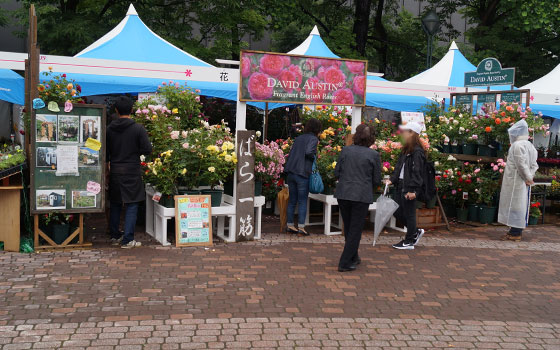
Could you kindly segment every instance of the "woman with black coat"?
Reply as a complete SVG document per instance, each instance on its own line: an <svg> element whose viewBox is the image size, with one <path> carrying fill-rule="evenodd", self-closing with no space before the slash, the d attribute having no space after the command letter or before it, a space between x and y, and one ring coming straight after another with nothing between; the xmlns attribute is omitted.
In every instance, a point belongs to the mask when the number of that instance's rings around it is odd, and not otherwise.
<svg viewBox="0 0 560 350"><path fill-rule="evenodd" d="M353 145L344 147L335 166L335 175L338 180L335 193L344 225L345 245L338 266L338 271L342 272L353 271L361 261L358 254L358 250L364 224L370 205L374 200L373 195L374 189L381 182L381 163L379 153L369 147L375 142L373 127L362 124L357 127L353 140Z"/></svg>
<svg viewBox="0 0 560 350"><path fill-rule="evenodd" d="M291 233L299 233L305 235L309 235L304 226L307 213L307 203L309 192L309 178L311 174L313 162L317 154L318 136L322 129L322 125L320 121L314 118L310 118L306 123L304 127L304 133L295 139L285 164L284 171L287 175L287 182L289 190L289 201L287 211L287 231ZM295 227L294 218L296 205L298 208L298 228Z"/></svg>
<svg viewBox="0 0 560 350"><path fill-rule="evenodd" d="M388 184L394 184L396 188L395 200L399 206L394 216L400 221L405 224L407 230L405 238L398 243L393 245L393 248L398 249L411 250L420 240L425 231L422 229L418 229L416 221L416 208L417 196L423 188L423 170L425 167L426 157L426 153L420 142L419 136L422 129L421 125L415 122L410 122L405 125L400 126L403 148L394 171L390 179L385 182Z"/></svg>

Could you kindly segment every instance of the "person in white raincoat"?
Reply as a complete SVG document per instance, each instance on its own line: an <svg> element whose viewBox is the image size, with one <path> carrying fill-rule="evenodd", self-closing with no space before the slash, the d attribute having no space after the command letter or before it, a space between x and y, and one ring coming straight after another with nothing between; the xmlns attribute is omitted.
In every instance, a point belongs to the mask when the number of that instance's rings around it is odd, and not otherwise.
<svg viewBox="0 0 560 350"><path fill-rule="evenodd" d="M520 120L508 129L511 145L508 154L506 166L502 182L499 205L498 222L506 225L510 227L509 232L501 239L505 240L520 241L522 232L527 224L528 213L530 201L530 186L534 184L533 179L534 175L538 168L537 161L538 152L529 140L529 133L528 126L525 120Z"/></svg>

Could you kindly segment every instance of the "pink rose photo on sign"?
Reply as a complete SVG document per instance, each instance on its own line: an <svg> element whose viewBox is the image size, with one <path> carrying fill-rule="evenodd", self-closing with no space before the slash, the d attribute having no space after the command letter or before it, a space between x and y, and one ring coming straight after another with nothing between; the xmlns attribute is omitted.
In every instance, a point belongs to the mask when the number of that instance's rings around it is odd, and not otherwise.
<svg viewBox="0 0 560 350"><path fill-rule="evenodd" d="M241 51L240 66L241 101L283 102L288 103L327 104L355 106L363 106L365 102L367 75L367 65L365 61L309 57L274 53L247 51Z"/></svg>

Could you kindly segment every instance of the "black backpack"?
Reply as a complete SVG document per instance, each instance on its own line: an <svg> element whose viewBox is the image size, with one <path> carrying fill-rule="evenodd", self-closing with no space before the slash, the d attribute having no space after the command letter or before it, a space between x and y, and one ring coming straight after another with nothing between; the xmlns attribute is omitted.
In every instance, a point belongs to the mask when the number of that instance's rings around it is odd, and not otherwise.
<svg viewBox="0 0 560 350"><path fill-rule="evenodd" d="M434 163L424 158L423 179L423 183L422 188L419 194L418 193L418 198L420 201L427 202L433 199L436 195L437 190L435 177L436 175Z"/></svg>

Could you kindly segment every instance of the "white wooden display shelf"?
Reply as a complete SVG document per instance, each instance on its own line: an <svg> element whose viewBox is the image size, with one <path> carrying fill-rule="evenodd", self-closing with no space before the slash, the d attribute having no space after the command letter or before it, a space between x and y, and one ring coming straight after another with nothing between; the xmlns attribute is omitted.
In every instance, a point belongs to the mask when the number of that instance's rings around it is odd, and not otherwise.
<svg viewBox="0 0 560 350"><path fill-rule="evenodd" d="M307 213L305 221L305 226L324 225L324 235L338 235L342 233L342 231L330 231L332 226L340 230L342 230L342 218L339 211L338 218L338 223L336 224L332 223L332 207L338 205L337 199L333 195L315 194L310 193L307 204ZM318 201L324 204L323 220L318 222L310 222L310 201L313 200ZM402 232L406 232L406 228L400 228L396 226L396 218L393 216L386 227ZM369 206L370 217L370 221L375 222L376 201Z"/></svg>
<svg viewBox="0 0 560 350"><path fill-rule="evenodd" d="M164 246L170 245L167 239L167 221L175 216L175 208L167 208L152 200L155 190L150 186L146 186L146 232ZM235 242L235 220L236 214L233 197L225 194L222 197L222 204L218 207L212 207L211 212L213 219L217 220L216 231L217 236L227 242ZM265 196L256 196L254 201L255 213L255 239L261 239L261 229L262 207L265 203ZM228 217L228 227L226 232L225 221Z"/></svg>

